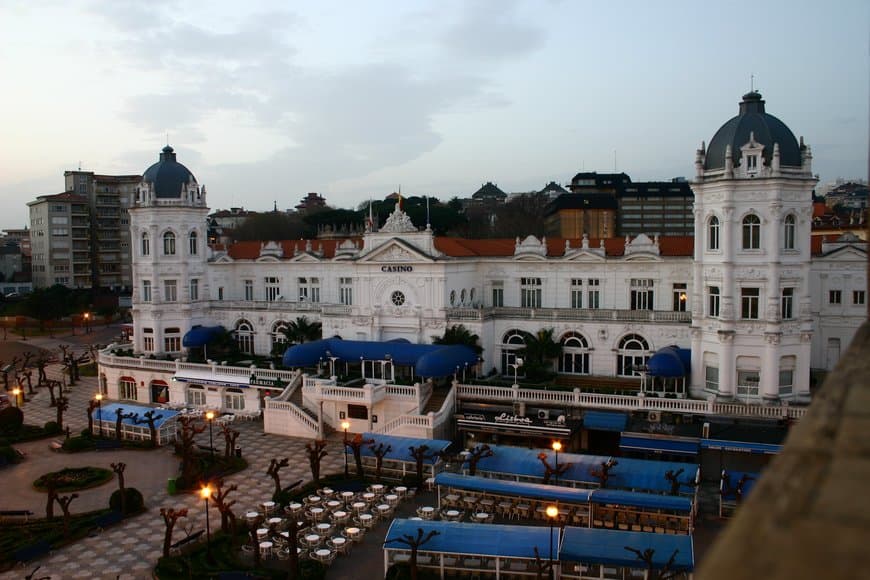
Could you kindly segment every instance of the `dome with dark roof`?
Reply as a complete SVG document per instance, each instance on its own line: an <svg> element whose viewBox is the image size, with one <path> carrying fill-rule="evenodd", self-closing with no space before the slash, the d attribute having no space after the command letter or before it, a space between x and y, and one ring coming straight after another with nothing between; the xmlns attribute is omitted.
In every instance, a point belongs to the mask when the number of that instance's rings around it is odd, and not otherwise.
<svg viewBox="0 0 870 580"><path fill-rule="evenodd" d="M196 180L192 173L182 164L177 162L175 153L172 147L167 145L162 151L159 157L159 161L148 168L143 175L143 181L151 183L154 189L155 198L180 198L183 185Z"/></svg>
<svg viewBox="0 0 870 580"><path fill-rule="evenodd" d="M764 146L763 155L765 163L769 163L772 157L774 144L778 142L780 153L780 164L799 167L802 163L801 149L792 131L776 117L765 112L765 102L757 91L752 91L744 95L739 107L739 114L728 121L714 135L707 148L704 168L708 170L725 168L726 147L731 146L734 167L738 166L741 155L740 148L749 142L752 134L756 142Z"/></svg>

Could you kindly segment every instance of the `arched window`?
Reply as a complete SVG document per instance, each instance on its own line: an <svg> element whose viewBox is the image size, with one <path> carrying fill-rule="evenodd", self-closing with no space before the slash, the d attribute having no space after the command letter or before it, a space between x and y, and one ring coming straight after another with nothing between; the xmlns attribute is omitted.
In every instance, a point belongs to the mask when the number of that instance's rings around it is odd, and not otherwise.
<svg viewBox="0 0 870 580"><path fill-rule="evenodd" d="M742 220L742 248L751 250L760 249L760 232L761 220L756 214L749 214Z"/></svg>
<svg viewBox="0 0 870 580"><path fill-rule="evenodd" d="M717 216L712 216L708 221L708 250L720 250L720 223Z"/></svg>
<svg viewBox="0 0 870 580"><path fill-rule="evenodd" d="M144 257L150 255L150 239L147 232L142 234L141 241L141 253Z"/></svg>
<svg viewBox="0 0 870 580"><path fill-rule="evenodd" d="M525 345L526 332L514 329L507 331L503 337L501 348L501 369L503 374L513 374L513 369L510 365L516 364L517 358L517 351L523 349ZM524 376L520 366L517 372L519 376Z"/></svg>
<svg viewBox="0 0 870 580"><path fill-rule="evenodd" d="M186 400L187 404L195 406L206 406L206 392L204 386L197 384L191 384L187 387Z"/></svg>
<svg viewBox="0 0 870 580"><path fill-rule="evenodd" d="M273 353L278 349L284 348L288 341L285 332L288 327L287 322L278 320L274 323L271 330L271 349Z"/></svg>
<svg viewBox="0 0 870 580"><path fill-rule="evenodd" d="M198 235L196 231L191 231L189 235L189 255L197 255L198 251Z"/></svg>
<svg viewBox="0 0 870 580"><path fill-rule="evenodd" d="M176 255L176 238L174 232L166 232L163 236L163 251L164 255Z"/></svg>
<svg viewBox="0 0 870 580"><path fill-rule="evenodd" d="M122 377L119 382L119 399L126 400L138 400L138 390L136 380L129 377Z"/></svg>
<svg viewBox="0 0 870 580"><path fill-rule="evenodd" d="M641 376L641 370L648 362L650 355L650 349L648 343L645 338L637 334L628 334L619 341L617 360L617 375L627 377L636 377Z"/></svg>
<svg viewBox="0 0 870 580"><path fill-rule="evenodd" d="M559 360L559 372L567 374L589 374L589 351L588 342L584 336L576 332L568 332L562 338L561 342L562 350L562 354Z"/></svg>
<svg viewBox="0 0 870 580"><path fill-rule="evenodd" d="M230 410L243 410L245 407L245 403L244 394L241 389L233 388L226 388L224 396L224 407Z"/></svg>
<svg viewBox="0 0 870 580"><path fill-rule="evenodd" d="M236 326L235 333L237 344L240 352L247 354L253 354L254 350L253 345L254 334L252 324L246 320L240 320Z"/></svg>
<svg viewBox="0 0 870 580"><path fill-rule="evenodd" d="M795 249L796 220L794 214L790 214L785 217L784 224L783 239L784 245L784 249L789 250Z"/></svg>

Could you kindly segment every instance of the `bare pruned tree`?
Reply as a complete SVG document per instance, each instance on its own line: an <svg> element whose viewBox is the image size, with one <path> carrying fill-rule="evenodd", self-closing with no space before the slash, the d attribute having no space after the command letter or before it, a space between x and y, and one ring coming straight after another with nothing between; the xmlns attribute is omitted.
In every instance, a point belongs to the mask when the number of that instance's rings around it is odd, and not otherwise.
<svg viewBox="0 0 870 580"><path fill-rule="evenodd" d="M380 483L382 473L383 459L392 449L391 445L386 445L382 442L377 445L371 445L370 449L374 455L376 460L376 468L375 472L376 480Z"/></svg>
<svg viewBox="0 0 870 580"><path fill-rule="evenodd" d="M599 485L601 489L606 489L612 469L619 464L617 460L611 457L606 461L600 463L600 468L594 468L590 469L590 475L599 480Z"/></svg>
<svg viewBox="0 0 870 580"><path fill-rule="evenodd" d="M416 536L410 534L406 534L401 537L386 541L385 544L394 542L407 546L411 552L410 557L409 564L411 580L417 580L418 576L417 563L417 556L419 548L423 546L427 543L434 537L441 534L436 530L430 530L427 535L422 528L418 528Z"/></svg>
<svg viewBox="0 0 870 580"><path fill-rule="evenodd" d="M220 479L215 482L215 490L212 496L215 506L221 515L221 528L224 533L230 533L231 537L235 537L236 533L236 517L231 508L237 503L237 500L228 500L227 498L230 493L238 489L238 485L234 484L224 487L225 483L224 479Z"/></svg>
<svg viewBox="0 0 870 580"><path fill-rule="evenodd" d="M225 458L230 458L239 436L240 432L231 428L228 423L220 423L219 425L220 431L224 438L225 444L224 454Z"/></svg>
<svg viewBox="0 0 870 580"><path fill-rule="evenodd" d="M72 501L79 497L79 494L75 493L67 496L59 496L55 499L62 509L63 515L63 524L64 536L68 538L69 532L69 523L71 515L70 512L70 505Z"/></svg>
<svg viewBox="0 0 870 580"><path fill-rule="evenodd" d="M624 549L634 554L640 561L644 563L647 573L646 579L655 580L671 580L677 577L678 571L673 570L674 563L679 550L675 550L671 555L667 562L659 567L656 567L654 560L655 549L649 548L642 551L632 547L625 546Z"/></svg>
<svg viewBox="0 0 870 580"><path fill-rule="evenodd" d="M544 466L543 483L548 484L551 478L555 475L557 478L564 474L569 468L571 464L569 463L562 463L557 466L551 466L547 454L542 452L538 454L538 458Z"/></svg>
<svg viewBox="0 0 870 580"><path fill-rule="evenodd" d="M283 467L287 467L289 464L289 458L286 457L281 459L271 458L269 466L265 473L273 479L275 486L274 496L278 496L281 492L280 475L280 471Z"/></svg>
<svg viewBox="0 0 870 580"><path fill-rule="evenodd" d="M481 459L492 457L494 453L488 444L480 444L471 449L467 459L469 467L469 475L473 476L476 475L476 471L478 463Z"/></svg>
<svg viewBox="0 0 870 580"><path fill-rule="evenodd" d="M364 472L362 460L362 446L374 443L374 439L364 439L361 433L356 433L353 438L344 442L345 446L350 448L354 458L357 474L360 478L364 477Z"/></svg>
<svg viewBox="0 0 870 580"><path fill-rule="evenodd" d="M172 538L174 527L179 519L187 517L188 513L188 509L186 508L177 509L171 508L160 508L160 514L163 518L165 526L165 530L163 546L163 557L167 558L169 557L172 544Z"/></svg>
<svg viewBox="0 0 870 580"><path fill-rule="evenodd" d="M117 475L120 495L121 509L121 514L126 516L127 512L126 507L126 500L125 481L124 474L127 466L126 463L119 462L117 463L111 463L111 468Z"/></svg>
<svg viewBox="0 0 870 580"><path fill-rule="evenodd" d="M139 418L138 414L133 418L134 424L147 424L149 429L150 445L153 448L157 447L157 433L156 422L163 418L163 414L155 414L156 410L151 410L143 413L143 418Z"/></svg>
<svg viewBox="0 0 870 580"><path fill-rule="evenodd" d="M196 435L204 432L207 424L199 422L196 418L187 416L179 416L177 420L181 428L180 436L175 442L176 451L181 457L181 467L182 475L185 485L191 485L194 480L196 475L195 442Z"/></svg>
<svg viewBox="0 0 870 580"><path fill-rule="evenodd" d="M318 484L320 480L320 475L321 461L328 453L326 449L327 444L325 440L314 440L314 441L305 445L306 453L308 457L310 467L313 479Z"/></svg>

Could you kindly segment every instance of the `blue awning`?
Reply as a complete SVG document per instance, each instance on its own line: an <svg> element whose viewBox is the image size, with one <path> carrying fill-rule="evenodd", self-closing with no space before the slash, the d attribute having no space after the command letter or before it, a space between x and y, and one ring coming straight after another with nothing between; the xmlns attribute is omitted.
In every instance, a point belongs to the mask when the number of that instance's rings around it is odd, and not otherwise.
<svg viewBox="0 0 870 580"><path fill-rule="evenodd" d="M689 513L692 508L692 501L687 497L665 495L608 489L597 489L592 491L590 502L598 504L610 504L643 508L668 510L674 512L680 512Z"/></svg>
<svg viewBox="0 0 870 580"><path fill-rule="evenodd" d="M578 562L585 564L600 564L645 569L647 565L638 559L636 554L625 549L626 545L642 552L648 549L654 550L652 560L654 567L659 569L668 562L672 554L676 551L676 556L671 569L675 571L692 571L694 567L693 540L691 535L677 535L634 532L594 528L566 527L559 553L559 561Z"/></svg>
<svg viewBox="0 0 870 580"><path fill-rule="evenodd" d="M377 446L381 443L392 448L384 457L384 459L405 462L416 463L416 459L412 456L409 448L412 446L418 448L422 445L428 446L427 454L437 453L445 450L451 443L450 441L385 435L366 432L362 434L363 440L373 440L374 443L362 446L362 456L371 457L375 457L371 449L372 445ZM433 464L437 462L438 457L436 456L427 463Z"/></svg>
<svg viewBox="0 0 870 580"><path fill-rule="evenodd" d="M760 454L777 454L781 451L782 445L739 441L711 439L701 439L700 444L701 449L705 449L747 453Z"/></svg>
<svg viewBox="0 0 870 580"><path fill-rule="evenodd" d="M615 412L593 411L586 411L583 420L583 426L588 429L620 432L626 429L628 417L625 413Z"/></svg>
<svg viewBox="0 0 870 580"><path fill-rule="evenodd" d="M150 411L154 411L154 417L161 417L155 421L155 428L159 429L161 425L178 415L178 411L143 406L132 404L112 403L102 405L91 413L95 421L111 422L115 422L117 418L116 410L120 408L123 414L135 413L134 417L122 419L122 424L139 426L148 425L145 423L136 423L136 419L143 420L144 414Z"/></svg>
<svg viewBox="0 0 870 580"><path fill-rule="evenodd" d="M689 365L684 362L687 354L690 361L690 354L689 349L680 349L675 346L668 346L659 350L649 359L648 366L648 372L649 376L668 378L686 377L690 374L689 369ZM681 356L681 350L687 353Z"/></svg>
<svg viewBox="0 0 870 580"><path fill-rule="evenodd" d="M620 440L620 448L625 450L684 455L697 455L699 451L699 440L675 439L637 435L633 434L629 435L623 434Z"/></svg>
<svg viewBox="0 0 870 580"><path fill-rule="evenodd" d="M284 351L283 364L287 367L312 366L331 357L342 362L358 362L362 360L392 360L395 364L414 367L415 375L429 377L440 377L452 374L477 363L477 354L470 348L463 345L447 345L415 344L398 341L381 342L344 340L336 338L330 338L293 346Z"/></svg>
<svg viewBox="0 0 870 580"><path fill-rule="evenodd" d="M518 482L442 472L435 476L435 485L442 485L471 491L521 497L546 501L556 501L570 503L588 503L592 490L534 483Z"/></svg>
<svg viewBox="0 0 870 580"><path fill-rule="evenodd" d="M395 519L390 526L384 542L384 549L408 550L406 545L393 541L406 535L417 536L419 528L423 530L424 535L433 530L439 532L420 548L420 552L474 555L483 556L534 559L536 547L539 554L548 554L551 533L554 549L559 545L560 535L559 528L512 525L479 524L456 522Z"/></svg>
<svg viewBox="0 0 870 580"><path fill-rule="evenodd" d="M207 344L225 332L224 326L213 326L209 327L201 326L195 326L185 334L182 340L182 346L186 348L192 348L201 347Z"/></svg>
<svg viewBox="0 0 870 580"><path fill-rule="evenodd" d="M620 457L617 465L611 472L609 483L610 488L663 493L669 493L670 484L664 475L669 470L676 472L683 468L682 479L694 481L698 471L698 464L692 464ZM511 475L542 478L544 474L543 464L538 457L540 453L545 453L550 466L555 466L555 454L552 450L532 449L508 446L490 445L493 456L480 459L477 466L477 473L483 475L489 473L502 478ZM591 470L600 468L601 464L609 460L610 456L587 455L568 453L559 453L558 461L560 465L569 465L568 469L559 477L560 482L574 482L580 484L597 485L598 479L591 475Z"/></svg>

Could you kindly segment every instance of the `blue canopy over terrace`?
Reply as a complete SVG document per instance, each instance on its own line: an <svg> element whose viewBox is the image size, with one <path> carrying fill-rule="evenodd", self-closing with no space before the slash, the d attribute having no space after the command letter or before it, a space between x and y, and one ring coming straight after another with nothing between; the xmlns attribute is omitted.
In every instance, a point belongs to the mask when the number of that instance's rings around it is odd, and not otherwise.
<svg viewBox="0 0 870 580"><path fill-rule="evenodd" d="M358 362L362 360L391 360L394 364L414 367L414 375L428 377L438 377L450 375L462 369L467 365L476 365L479 359L473 349L463 345L445 345L415 344L395 341L383 342L344 340L337 338L331 338L301 344L289 347L285 352L283 358L283 365L287 367L313 366L332 357L341 362Z"/></svg>
<svg viewBox="0 0 870 580"><path fill-rule="evenodd" d="M186 348L196 348L204 346L222 334L226 332L223 326L195 326L183 336L182 342L182 346Z"/></svg>
<svg viewBox="0 0 870 580"><path fill-rule="evenodd" d="M693 536L626 531L592 528L566 527L559 552L559 560L565 562L579 562L585 564L600 564L637 569L646 569L646 564L637 558L636 554L626 549L626 546L643 552L648 549L654 550L652 557L653 568L659 569L667 564L672 554L676 553L671 567L672 571L692 571L694 567Z"/></svg>
<svg viewBox="0 0 870 580"><path fill-rule="evenodd" d="M375 457L371 449L372 445L376 446L382 444L392 449L384 456L384 460L391 460L413 463L417 462L410 451L411 446L418 448L423 445L428 446L427 454L436 454L442 452L451 445L450 441L444 440L404 437L366 432L362 434L363 440L373 440L374 443L362 446L361 452L363 457ZM427 463L436 463L439 456L435 455Z"/></svg>

